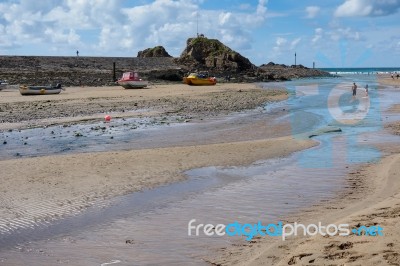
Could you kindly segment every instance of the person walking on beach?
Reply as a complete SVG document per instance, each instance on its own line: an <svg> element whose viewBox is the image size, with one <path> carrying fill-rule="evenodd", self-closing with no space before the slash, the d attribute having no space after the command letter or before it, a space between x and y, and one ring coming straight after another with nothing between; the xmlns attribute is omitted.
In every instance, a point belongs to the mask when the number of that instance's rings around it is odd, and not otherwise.
<svg viewBox="0 0 400 266"><path fill-rule="evenodd" d="M352 92L353 98L356 97L357 90L357 86L355 82L354 81L352 88Z"/></svg>
<svg viewBox="0 0 400 266"><path fill-rule="evenodd" d="M79 57L79 51L78 50L76 51L77 57Z"/></svg>
<svg viewBox="0 0 400 266"><path fill-rule="evenodd" d="M365 88L366 96L368 96L368 84L366 84Z"/></svg>

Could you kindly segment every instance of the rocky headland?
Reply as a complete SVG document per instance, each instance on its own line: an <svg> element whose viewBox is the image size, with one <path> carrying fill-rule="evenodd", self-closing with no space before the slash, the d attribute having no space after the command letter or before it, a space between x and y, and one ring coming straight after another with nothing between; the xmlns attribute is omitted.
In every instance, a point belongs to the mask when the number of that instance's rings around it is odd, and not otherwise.
<svg viewBox="0 0 400 266"><path fill-rule="evenodd" d="M310 69L300 65L294 66L288 66L271 63L265 64L258 67L251 63L249 59L228 47L216 39L209 39L202 36L195 38L188 38L186 47L178 58L171 57L163 46L158 46L140 51L136 57L85 57L81 56L67 57L43 56L0 56L0 79L8 80L9 84L46 85L60 83L66 86L102 86L115 84L115 80L122 76L123 72L135 70L139 72L141 76L153 82L180 82L184 76L190 72L205 71L222 81L228 79L233 82L248 82L286 80L297 78L308 77L328 76L329 73L315 69Z"/></svg>

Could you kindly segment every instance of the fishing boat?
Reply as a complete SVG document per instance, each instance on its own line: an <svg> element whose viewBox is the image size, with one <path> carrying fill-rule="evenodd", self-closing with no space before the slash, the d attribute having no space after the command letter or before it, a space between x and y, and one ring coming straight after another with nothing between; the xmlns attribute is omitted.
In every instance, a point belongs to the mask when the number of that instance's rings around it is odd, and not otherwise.
<svg viewBox="0 0 400 266"><path fill-rule="evenodd" d="M192 73L188 76L183 78L183 83L190 85L215 85L217 81L215 77L209 77L208 74L196 73Z"/></svg>
<svg viewBox="0 0 400 266"><path fill-rule="evenodd" d="M0 91L3 89L7 88L8 84L5 80L0 80Z"/></svg>
<svg viewBox="0 0 400 266"><path fill-rule="evenodd" d="M41 95L58 94L61 92L62 88L61 84L57 84L56 86L51 85L49 86L33 86L21 85L19 88L21 95Z"/></svg>
<svg viewBox="0 0 400 266"><path fill-rule="evenodd" d="M122 78L117 81L117 83L126 89L134 89L147 87L148 83L149 82L140 78L137 72L124 72Z"/></svg>

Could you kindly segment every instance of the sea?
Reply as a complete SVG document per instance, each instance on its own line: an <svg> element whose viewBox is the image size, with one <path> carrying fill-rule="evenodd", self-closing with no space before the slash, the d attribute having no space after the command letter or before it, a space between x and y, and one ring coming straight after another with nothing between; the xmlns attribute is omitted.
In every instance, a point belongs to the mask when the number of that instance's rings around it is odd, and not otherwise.
<svg viewBox="0 0 400 266"><path fill-rule="evenodd" d="M331 74L336 75L346 75L363 74L367 75L376 74L383 74L400 73L400 67L361 67L359 68L319 68L320 70L328 72Z"/></svg>

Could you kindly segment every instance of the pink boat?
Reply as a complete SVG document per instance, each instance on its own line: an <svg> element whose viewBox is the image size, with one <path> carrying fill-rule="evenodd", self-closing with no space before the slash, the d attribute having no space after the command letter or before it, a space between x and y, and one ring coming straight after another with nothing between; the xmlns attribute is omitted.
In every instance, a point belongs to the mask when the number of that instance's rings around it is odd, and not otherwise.
<svg viewBox="0 0 400 266"><path fill-rule="evenodd" d="M117 83L126 89L130 89L141 88L147 87L148 83L149 82L140 78L137 72L124 72L122 78L117 81Z"/></svg>

